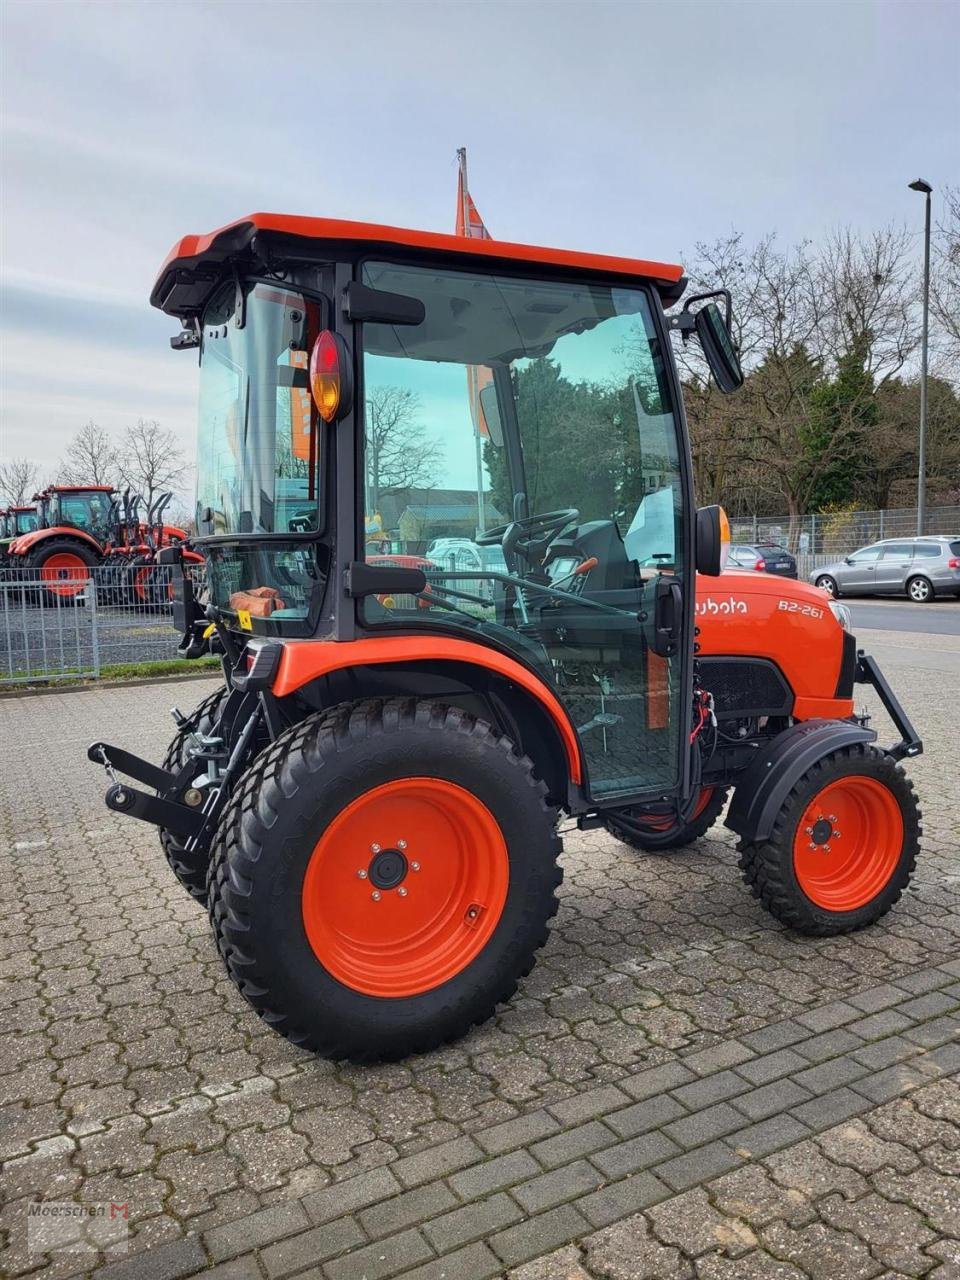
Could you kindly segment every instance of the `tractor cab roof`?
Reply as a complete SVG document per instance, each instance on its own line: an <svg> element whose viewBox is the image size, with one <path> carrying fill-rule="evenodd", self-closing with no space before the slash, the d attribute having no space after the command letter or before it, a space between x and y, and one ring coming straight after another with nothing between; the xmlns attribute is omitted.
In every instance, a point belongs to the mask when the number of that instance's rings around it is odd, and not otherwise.
<svg viewBox="0 0 960 1280"><path fill-rule="evenodd" d="M448 265L499 267L536 266L577 273L646 280L656 286L667 304L679 299L685 286L681 265L460 236L369 223L269 213L254 213L208 234L186 236L175 245L160 269L151 296L151 305L182 320L199 315L229 264L239 259L260 260L266 252L282 258L281 245L292 253L298 243L311 242L313 255L317 244L346 245L353 251L413 254L444 260Z"/></svg>
<svg viewBox="0 0 960 1280"><path fill-rule="evenodd" d="M41 498L47 495L57 493L72 493L101 492L112 493L116 491L112 485L87 484L79 485L68 484L60 485L49 485L38 497Z"/></svg>

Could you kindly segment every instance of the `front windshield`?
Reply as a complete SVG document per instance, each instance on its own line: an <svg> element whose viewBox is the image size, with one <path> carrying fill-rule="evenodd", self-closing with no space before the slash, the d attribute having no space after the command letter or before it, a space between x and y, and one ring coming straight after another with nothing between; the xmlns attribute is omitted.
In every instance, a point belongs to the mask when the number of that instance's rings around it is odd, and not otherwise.
<svg viewBox="0 0 960 1280"><path fill-rule="evenodd" d="M204 315L201 362L198 447L197 527L201 536L260 533L309 533L319 529L319 419L308 390L309 350L321 326L321 303L283 284L262 282L247 285L241 301L236 284L230 281L214 297Z"/></svg>

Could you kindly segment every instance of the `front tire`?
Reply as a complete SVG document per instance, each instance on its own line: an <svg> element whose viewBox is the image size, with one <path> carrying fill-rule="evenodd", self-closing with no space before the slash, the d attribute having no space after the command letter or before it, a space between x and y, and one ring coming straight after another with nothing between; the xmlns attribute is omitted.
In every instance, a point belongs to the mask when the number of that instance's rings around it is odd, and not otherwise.
<svg viewBox="0 0 960 1280"><path fill-rule="evenodd" d="M879 920L896 903L912 877L919 848L921 816L913 786L903 769L889 755L872 745L857 744L826 755L803 775L789 794L766 842L740 842L740 866L751 892L780 922L800 933L823 936L853 932Z"/></svg>
<svg viewBox="0 0 960 1280"><path fill-rule="evenodd" d="M55 606L60 602L73 603L82 595L85 585L93 576L94 567L101 563L93 551L79 542L66 537L42 542L28 556L26 562L28 569L38 574L41 581L40 603Z"/></svg>
<svg viewBox="0 0 960 1280"><path fill-rule="evenodd" d="M929 580L921 576L915 576L906 583L906 592L908 597L912 602L920 604L928 603L934 599L935 591Z"/></svg>
<svg viewBox="0 0 960 1280"><path fill-rule="evenodd" d="M686 847L701 837L714 825L726 802L728 789L724 787L704 787L690 819L685 823L679 824L648 813L638 806L615 811L605 817L605 826L609 832L635 849L647 852L665 852Z"/></svg>
<svg viewBox="0 0 960 1280"><path fill-rule="evenodd" d="M815 586L825 591L830 596L835 599L839 598L840 594L836 580L831 575L821 575L815 581Z"/></svg>
<svg viewBox="0 0 960 1280"><path fill-rule="evenodd" d="M262 754L240 784L220 824L211 862L209 901L216 942L232 979L263 1019L295 1044L331 1058L364 1062L402 1059L459 1037L509 999L546 941L561 878L555 810L545 802L546 788L510 740L459 709L420 699L367 700L316 714L282 735Z"/></svg>

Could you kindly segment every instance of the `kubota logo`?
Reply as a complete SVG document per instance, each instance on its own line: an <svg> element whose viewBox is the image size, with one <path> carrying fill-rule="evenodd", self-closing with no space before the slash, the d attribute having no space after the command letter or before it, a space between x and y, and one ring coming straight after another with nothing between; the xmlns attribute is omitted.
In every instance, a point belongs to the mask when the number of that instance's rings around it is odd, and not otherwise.
<svg viewBox="0 0 960 1280"><path fill-rule="evenodd" d="M695 613L699 616L716 616L720 615L729 616L735 614L747 614L749 610L746 601L731 596L724 600L718 601L711 597L697 601L695 605Z"/></svg>

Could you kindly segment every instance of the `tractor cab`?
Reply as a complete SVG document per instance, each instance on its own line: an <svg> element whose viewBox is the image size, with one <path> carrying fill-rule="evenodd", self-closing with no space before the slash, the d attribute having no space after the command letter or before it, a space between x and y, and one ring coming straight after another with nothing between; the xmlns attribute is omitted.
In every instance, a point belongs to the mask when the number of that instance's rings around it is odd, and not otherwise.
<svg viewBox="0 0 960 1280"><path fill-rule="evenodd" d="M88 534L101 544L107 541L110 532L111 496L114 492L113 486L65 486L55 485L48 488L39 498L39 526L43 528L77 528Z"/></svg>
<svg viewBox="0 0 960 1280"><path fill-rule="evenodd" d="M258 217L190 253L181 245L158 279L153 301L186 324L178 344L200 349L197 530L207 561L210 602L229 631L289 642L378 640L415 633L434 657L465 641L532 670L573 727L590 797L674 793L684 784L690 706L696 515L682 410L665 309L684 292L680 266L580 255L351 224ZM457 557L429 556L429 546L459 546ZM729 334L715 303L705 298L707 313ZM727 336L727 358L736 381L736 358ZM687 311L685 331L694 332L697 314Z"/></svg>

